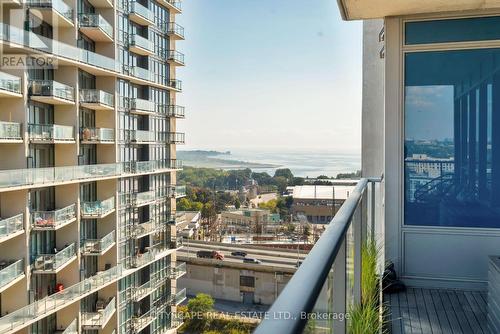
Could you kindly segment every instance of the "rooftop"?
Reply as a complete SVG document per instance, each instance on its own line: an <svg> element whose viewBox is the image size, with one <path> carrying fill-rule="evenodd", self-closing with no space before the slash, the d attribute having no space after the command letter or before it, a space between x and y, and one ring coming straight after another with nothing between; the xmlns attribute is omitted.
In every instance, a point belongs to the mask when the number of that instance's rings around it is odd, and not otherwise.
<svg viewBox="0 0 500 334"><path fill-rule="evenodd" d="M355 187L348 185L335 185L331 186L327 185L306 185L302 186L296 186L292 187L294 192L290 192L294 199L332 199L334 194L335 199L347 199L352 192Z"/></svg>

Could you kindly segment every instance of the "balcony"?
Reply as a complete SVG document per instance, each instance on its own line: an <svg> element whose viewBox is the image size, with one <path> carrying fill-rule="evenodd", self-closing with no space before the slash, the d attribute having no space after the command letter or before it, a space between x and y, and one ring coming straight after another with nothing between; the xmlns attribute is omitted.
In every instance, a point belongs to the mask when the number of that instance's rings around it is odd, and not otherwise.
<svg viewBox="0 0 500 334"><path fill-rule="evenodd" d="M30 85L29 90L30 98L34 101L55 105L74 105L75 103L74 88L70 86L51 80L30 80Z"/></svg>
<svg viewBox="0 0 500 334"><path fill-rule="evenodd" d="M87 89L80 90L80 95L79 99L80 105L86 108L94 110L114 110L114 96L111 94L101 90Z"/></svg>
<svg viewBox="0 0 500 334"><path fill-rule="evenodd" d="M173 89L179 92L183 91L182 90L182 81L177 79L169 79L167 85L168 87Z"/></svg>
<svg viewBox="0 0 500 334"><path fill-rule="evenodd" d="M130 35L129 46L129 51L133 52L133 53L145 56L150 56L154 54L154 46L153 42L149 41L148 39L138 35L134 34L135 35Z"/></svg>
<svg viewBox="0 0 500 334"><path fill-rule="evenodd" d="M36 8L42 16L43 21L48 23L54 27L74 27L73 9L62 0L28 0L27 3L28 7L32 8Z"/></svg>
<svg viewBox="0 0 500 334"><path fill-rule="evenodd" d="M115 211L115 197L111 197L103 201L87 202L81 202L81 218L86 219L96 219L103 218Z"/></svg>
<svg viewBox="0 0 500 334"><path fill-rule="evenodd" d="M136 193L124 193L120 194L120 207L130 206L139 207L147 205L152 204L156 201L155 193L152 189L151 191L140 192Z"/></svg>
<svg viewBox="0 0 500 334"><path fill-rule="evenodd" d="M173 306L177 306L183 302L187 298L186 295L186 290L185 288L180 291L176 293L171 295L170 301L170 305Z"/></svg>
<svg viewBox="0 0 500 334"><path fill-rule="evenodd" d="M21 79L18 77L2 72L0 72L0 97L4 98L7 97L22 97L21 88Z"/></svg>
<svg viewBox="0 0 500 334"><path fill-rule="evenodd" d="M35 211L31 212L32 222L32 229L41 231L48 230L57 230L75 221L76 219L76 204L72 204L64 208L53 211Z"/></svg>
<svg viewBox="0 0 500 334"><path fill-rule="evenodd" d="M175 50L166 50L165 54L164 56L168 63L169 63L176 66L183 66L185 65L185 61L184 58L185 58L184 54Z"/></svg>
<svg viewBox="0 0 500 334"><path fill-rule="evenodd" d="M183 186L177 185L168 185L170 186L165 186L157 189L156 191L156 195L158 198L165 197L176 198L174 199L185 197L186 195L186 187L184 184Z"/></svg>
<svg viewBox="0 0 500 334"><path fill-rule="evenodd" d="M123 65L123 70L124 74L143 80L149 81L153 81L153 76L151 72L147 69L142 67L136 66Z"/></svg>
<svg viewBox="0 0 500 334"><path fill-rule="evenodd" d="M76 253L76 245L73 243L63 249L59 251L55 254L46 254L38 255L35 260L33 264L33 273L38 274L54 274L60 271L70 263L77 258Z"/></svg>
<svg viewBox="0 0 500 334"><path fill-rule="evenodd" d="M81 250L83 255L90 256L95 256L102 255L112 248L115 243L114 231L108 234L100 239L88 239L82 240L82 248Z"/></svg>
<svg viewBox="0 0 500 334"><path fill-rule="evenodd" d="M21 125L20 123L8 122L0 121L0 143L22 143L23 141L21 130Z"/></svg>
<svg viewBox="0 0 500 334"><path fill-rule="evenodd" d="M362 245L369 234L374 241L376 221L375 206L376 183L381 179L361 179L327 227L325 231L315 245L269 310L269 314L288 314L287 318L271 317L262 321L254 333L261 334L273 332L278 333L302 333L308 322L308 317L304 316L320 312L329 312L326 314L344 314L351 308L353 301L357 306L361 301L361 279ZM317 323L316 326L326 327L325 330L337 333L347 333L346 321L331 320L327 322Z"/></svg>
<svg viewBox="0 0 500 334"><path fill-rule="evenodd" d="M185 118L185 108L184 106L172 105L159 105L157 108L157 112L167 117L176 118Z"/></svg>
<svg viewBox="0 0 500 334"><path fill-rule="evenodd" d="M165 27L164 29L167 35L171 38L175 40L184 40L184 28L178 24L174 22L168 22Z"/></svg>
<svg viewBox="0 0 500 334"><path fill-rule="evenodd" d="M71 144L75 143L74 130L73 126L68 126L49 124L28 124L28 128L29 138L31 142L36 143L50 143L67 144Z"/></svg>
<svg viewBox="0 0 500 334"><path fill-rule="evenodd" d="M72 286L66 288L62 291L48 296L10 313L0 318L0 332L4 334L14 333L29 325L58 311L66 306L70 305L99 290L115 282L122 277L123 270L122 266L117 266L105 271L99 272L94 276L85 279Z"/></svg>
<svg viewBox="0 0 500 334"><path fill-rule="evenodd" d="M130 113L137 114L151 114L155 113L155 109L156 105L153 101L143 99L135 98L130 98L129 101L129 109Z"/></svg>
<svg viewBox="0 0 500 334"><path fill-rule="evenodd" d="M113 28L100 14L90 13L83 13L79 15L79 27L80 31L92 40L96 42L113 42Z"/></svg>
<svg viewBox="0 0 500 334"><path fill-rule="evenodd" d="M115 312L116 308L116 301L113 297L104 308L100 309L95 312L82 312L81 316L82 330L99 330L104 328L111 318Z"/></svg>
<svg viewBox="0 0 500 334"><path fill-rule="evenodd" d="M0 263L0 293L2 292L10 286L21 279L25 276L24 271L24 259L19 259L21 260L7 262L2 260Z"/></svg>
<svg viewBox="0 0 500 334"><path fill-rule="evenodd" d="M130 20L140 25L145 26L153 25L154 23L154 13L139 3L135 1L132 1L130 11L128 16Z"/></svg>
<svg viewBox="0 0 500 334"><path fill-rule="evenodd" d="M157 232L159 228L158 223L154 219L147 222L138 224L133 224L131 227L131 236L136 239L142 238L143 237Z"/></svg>
<svg viewBox="0 0 500 334"><path fill-rule="evenodd" d="M56 333L54 334L78 334L78 320L76 317L71 323L71 324L66 327L66 329L54 332Z"/></svg>
<svg viewBox="0 0 500 334"><path fill-rule="evenodd" d="M135 314L132 318L132 327L133 333L138 333L154 321L156 317L156 311L154 308L139 316L135 316Z"/></svg>
<svg viewBox="0 0 500 334"><path fill-rule="evenodd" d="M183 240L182 236L174 236L172 237L171 238L169 248L172 249L178 249L182 247L183 245Z"/></svg>
<svg viewBox="0 0 500 334"><path fill-rule="evenodd" d="M166 142L169 144L185 144L185 135L184 133L172 132L168 132L167 135Z"/></svg>
<svg viewBox="0 0 500 334"><path fill-rule="evenodd" d="M179 0L160 0L159 2L169 9L171 15L172 14L180 14L182 11L182 2Z"/></svg>
<svg viewBox="0 0 500 334"><path fill-rule="evenodd" d="M152 131L138 130L128 130L128 138L127 138L129 142L138 143L153 143L157 141L156 136L157 133Z"/></svg>
<svg viewBox="0 0 500 334"><path fill-rule="evenodd" d="M115 141L115 134L114 129L106 128L83 128L80 130L82 143L89 144L113 144Z"/></svg>
<svg viewBox="0 0 500 334"><path fill-rule="evenodd" d="M169 270L169 275L170 279L174 280L178 279L183 276L187 272L186 263L181 263L179 264L173 263Z"/></svg>
<svg viewBox="0 0 500 334"><path fill-rule="evenodd" d="M90 4L96 8L113 8L113 1L111 0L89 0Z"/></svg>
<svg viewBox="0 0 500 334"><path fill-rule="evenodd" d="M3 219L0 220L0 242L7 240L24 233L24 214L22 213L15 216Z"/></svg>

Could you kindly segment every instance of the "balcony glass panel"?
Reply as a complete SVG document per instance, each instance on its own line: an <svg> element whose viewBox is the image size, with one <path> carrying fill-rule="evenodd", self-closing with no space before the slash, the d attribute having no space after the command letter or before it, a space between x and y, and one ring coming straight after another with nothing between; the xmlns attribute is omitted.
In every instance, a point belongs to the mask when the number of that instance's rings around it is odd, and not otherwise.
<svg viewBox="0 0 500 334"><path fill-rule="evenodd" d="M131 5L131 9L130 12L138 15L141 16L149 21L153 22L154 20L154 16L153 12L139 3L135 1L132 1Z"/></svg>
<svg viewBox="0 0 500 334"><path fill-rule="evenodd" d="M74 88L70 86L51 80L30 80L30 94L34 96L43 96L54 97L71 101L75 101L74 92Z"/></svg>
<svg viewBox="0 0 500 334"><path fill-rule="evenodd" d="M45 140L49 141L53 140L64 141L74 141L74 128L71 126L56 125L50 124L46 125L36 124L28 124L28 130L30 139L35 140Z"/></svg>
<svg viewBox="0 0 500 334"><path fill-rule="evenodd" d="M137 66L132 66L130 69L129 75L145 80L150 81L152 81L152 77L151 72L147 69Z"/></svg>
<svg viewBox="0 0 500 334"><path fill-rule="evenodd" d="M152 142L156 141L155 138L155 132L150 131L138 130L131 130L130 133L130 139L131 141L142 142Z"/></svg>
<svg viewBox="0 0 500 334"><path fill-rule="evenodd" d="M32 223L34 228L44 228L53 229L65 224L72 220L76 218L76 205L72 204L64 208L53 211L34 211L31 213L32 219Z"/></svg>
<svg viewBox="0 0 500 334"><path fill-rule="evenodd" d="M73 20L73 9L63 1L61 0L28 0L27 2L30 7L45 8L52 8L66 18L71 21Z"/></svg>
<svg viewBox="0 0 500 334"><path fill-rule="evenodd" d="M78 334L78 320L76 317L71 323L65 330L60 333L62 334ZM56 332L56 334L58 333L60 332Z"/></svg>
<svg viewBox="0 0 500 334"><path fill-rule="evenodd" d="M153 101L136 98L132 98L131 100L130 98L130 109L141 110L150 112L154 112L156 107L155 103Z"/></svg>
<svg viewBox="0 0 500 334"><path fill-rule="evenodd" d="M177 90L181 91L182 89L182 81L177 79L169 79L168 82L168 87L170 87Z"/></svg>
<svg viewBox="0 0 500 334"><path fill-rule="evenodd" d="M113 107L114 105L114 96L111 94L101 90L87 89L83 89L81 90L80 91L80 102L83 103L91 103L109 105L107 106Z"/></svg>
<svg viewBox="0 0 500 334"><path fill-rule="evenodd" d="M83 13L79 15L79 26L82 27L86 27L99 28L105 32L109 37L113 37L113 29L111 25L99 14L91 13Z"/></svg>
<svg viewBox="0 0 500 334"><path fill-rule="evenodd" d="M115 209L115 197L111 197L103 201L87 202L81 202L81 213L83 217L96 217L103 216L111 212Z"/></svg>
<svg viewBox="0 0 500 334"><path fill-rule="evenodd" d="M115 134L114 129L104 128L82 128L81 131L81 139L85 141L106 142L114 142L115 138Z"/></svg>
<svg viewBox="0 0 500 334"><path fill-rule="evenodd" d="M185 143L185 134L183 133L173 132L169 132L168 135L168 142L171 143Z"/></svg>
<svg viewBox="0 0 500 334"><path fill-rule="evenodd" d="M37 256L34 263L34 270L39 271L55 271L62 266L72 259L76 254L76 246L74 243L59 251L55 254L42 254Z"/></svg>
<svg viewBox="0 0 500 334"><path fill-rule="evenodd" d="M140 47L149 51L154 52L154 46L153 42L141 36L135 34L130 36L130 44L133 45Z"/></svg>
<svg viewBox="0 0 500 334"><path fill-rule="evenodd" d="M186 267L186 263L175 264L175 262L172 267L170 269L170 278L172 279L176 279L180 277L185 274L187 269Z"/></svg>
<svg viewBox="0 0 500 334"><path fill-rule="evenodd" d="M22 139L21 134L21 125L20 123L8 122L0 121L0 139L7 140L20 140Z"/></svg>
<svg viewBox="0 0 500 334"><path fill-rule="evenodd" d="M21 79L18 77L2 72L0 72L0 89L3 90L15 93L21 93Z"/></svg>
<svg viewBox="0 0 500 334"><path fill-rule="evenodd" d="M404 223L408 225L451 227L484 228L500 228L500 135L500 117L495 117L499 112L497 103L500 80L497 66L493 60L500 57L500 48L470 50L419 52L405 54L405 115L404 166L405 184Z"/></svg>
<svg viewBox="0 0 500 334"><path fill-rule="evenodd" d="M86 239L82 241L82 252L85 254L101 254L101 253L109 248L115 242L114 237L114 232L111 232L104 237L100 239Z"/></svg>
<svg viewBox="0 0 500 334"><path fill-rule="evenodd" d="M172 296L172 301L171 299L172 305L177 305L183 302L186 298L186 290L185 288L173 295Z"/></svg>
<svg viewBox="0 0 500 334"><path fill-rule="evenodd" d="M136 238L137 238L150 234L154 232L158 229L158 226L155 220L139 224L136 224L132 225L132 236Z"/></svg>
<svg viewBox="0 0 500 334"><path fill-rule="evenodd" d="M170 5L174 7L179 11L183 10L182 9L182 1L178 0L166 0Z"/></svg>
<svg viewBox="0 0 500 334"><path fill-rule="evenodd" d="M166 25L166 32L169 34L174 34L179 36L182 38L184 38L184 28L178 24L174 22L168 22Z"/></svg>
<svg viewBox="0 0 500 334"><path fill-rule="evenodd" d="M156 317L156 311L157 310L153 309L145 313L140 316L133 316L132 320L133 326L133 327L136 332L140 330L151 323Z"/></svg>
<svg viewBox="0 0 500 334"><path fill-rule="evenodd" d="M174 50L167 50L165 55L168 60L172 60L177 62L180 63L184 64L185 60L184 62L185 55L182 53L178 51Z"/></svg>
<svg viewBox="0 0 500 334"><path fill-rule="evenodd" d="M13 281L20 276L24 274L24 261L25 260L22 259L8 263L2 264L0 264L0 288L2 288Z"/></svg>
<svg viewBox="0 0 500 334"><path fill-rule="evenodd" d="M15 216L8 218L0 220L0 238L4 238L8 236L17 232L25 230L24 229L24 214L22 213Z"/></svg>
<svg viewBox="0 0 500 334"><path fill-rule="evenodd" d="M111 317L115 312L116 308L115 298L112 298L107 305L102 311L96 312L82 312L82 327L89 327L93 328L102 327L108 322Z"/></svg>

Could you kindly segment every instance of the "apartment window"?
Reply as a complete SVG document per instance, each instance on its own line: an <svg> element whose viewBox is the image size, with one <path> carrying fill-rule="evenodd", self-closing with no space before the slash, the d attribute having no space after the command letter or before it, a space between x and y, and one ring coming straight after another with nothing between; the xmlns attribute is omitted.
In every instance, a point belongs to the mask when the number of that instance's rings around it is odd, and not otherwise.
<svg viewBox="0 0 500 334"><path fill-rule="evenodd" d="M410 225L500 228L500 74L497 67L500 62L500 48L495 48L482 49L418 52L413 52L405 54L405 98L404 109L405 125L404 148L405 200L405 224Z"/></svg>
<svg viewBox="0 0 500 334"><path fill-rule="evenodd" d="M251 276L245 276L241 275L240 278L240 286L249 287L254 288L255 286L255 277Z"/></svg>

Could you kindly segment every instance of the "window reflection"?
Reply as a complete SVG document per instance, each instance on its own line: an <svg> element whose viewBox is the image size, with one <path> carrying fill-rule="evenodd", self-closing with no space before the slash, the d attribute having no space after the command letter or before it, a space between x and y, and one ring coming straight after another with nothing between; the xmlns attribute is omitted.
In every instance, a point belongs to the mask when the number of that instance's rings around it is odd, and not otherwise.
<svg viewBox="0 0 500 334"><path fill-rule="evenodd" d="M404 157L405 179L405 224L410 225L474 227L500 227L500 72L500 49L473 50L407 53L405 57L405 151Z"/></svg>

